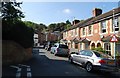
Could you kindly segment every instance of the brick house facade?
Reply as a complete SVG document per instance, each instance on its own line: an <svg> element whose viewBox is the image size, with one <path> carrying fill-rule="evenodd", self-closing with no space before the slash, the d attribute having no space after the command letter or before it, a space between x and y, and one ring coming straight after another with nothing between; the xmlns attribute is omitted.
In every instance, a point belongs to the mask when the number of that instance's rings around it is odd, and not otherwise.
<svg viewBox="0 0 120 78"><path fill-rule="evenodd" d="M118 42L116 44L116 51L120 53L120 48L119 50L120 44L120 33L119 35L120 31L120 7L118 8L117 8L106 13L102 14L102 10L97 8L96 7L93 11L93 17L87 19L74 25L70 28L69 29L64 31L63 34L63 40L66 40L69 47L70 48L74 48L79 50L88 49L92 49L93 47L95 48L100 46L105 50L106 50L107 53L113 56L114 54L114 47L113 42L110 42L111 37L114 33L114 30L113 23L115 27L115 35L117 36L118 40Z"/></svg>

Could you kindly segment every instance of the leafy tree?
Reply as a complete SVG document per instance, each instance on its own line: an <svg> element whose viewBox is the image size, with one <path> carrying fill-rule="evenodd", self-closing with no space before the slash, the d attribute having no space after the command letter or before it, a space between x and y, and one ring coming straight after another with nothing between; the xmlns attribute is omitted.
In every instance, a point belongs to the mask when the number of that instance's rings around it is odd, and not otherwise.
<svg viewBox="0 0 120 78"><path fill-rule="evenodd" d="M23 13L20 9L21 9L20 4L23 4L19 2L2 2L2 11L1 9L2 13L2 21L7 21L5 22L9 25L14 24L17 20L21 20L21 18L24 18L24 14Z"/></svg>
<svg viewBox="0 0 120 78"><path fill-rule="evenodd" d="M25 25L27 25L27 26L32 28L35 29L36 28L36 24L30 21L24 21Z"/></svg>
<svg viewBox="0 0 120 78"><path fill-rule="evenodd" d="M51 23L48 27L48 30L53 32L55 30L56 24L54 22L52 25Z"/></svg>
<svg viewBox="0 0 120 78"><path fill-rule="evenodd" d="M11 40L16 42L23 46L24 48L28 48L33 46L33 35L34 31L30 26L29 28L26 24L25 26L25 23L21 21L21 18L25 17L24 16L24 15L20 9L20 4L21 4L23 3L15 2L2 2L2 31L3 29L2 34L3 41L4 40Z"/></svg>

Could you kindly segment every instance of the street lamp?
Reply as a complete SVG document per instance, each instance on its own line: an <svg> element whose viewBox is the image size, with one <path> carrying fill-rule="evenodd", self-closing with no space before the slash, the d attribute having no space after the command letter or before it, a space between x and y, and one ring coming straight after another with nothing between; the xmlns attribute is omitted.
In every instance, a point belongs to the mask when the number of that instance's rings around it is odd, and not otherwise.
<svg viewBox="0 0 120 78"><path fill-rule="evenodd" d="M46 38L45 39L47 43L48 40L48 32L45 32L45 34Z"/></svg>
<svg viewBox="0 0 120 78"><path fill-rule="evenodd" d="M116 55L116 50L115 52L116 48L115 49L116 45L114 40L114 55L115 65L118 66L117 64ZM113 33L114 31L114 37L115 35L115 19L114 8L113 11L113 29L114 27Z"/></svg>
<svg viewBox="0 0 120 78"><path fill-rule="evenodd" d="M114 8L113 11L113 32L115 36L115 22L114 24L115 19L114 12ZM115 41L114 44L114 60L115 58L115 54L116 56L115 49Z"/></svg>

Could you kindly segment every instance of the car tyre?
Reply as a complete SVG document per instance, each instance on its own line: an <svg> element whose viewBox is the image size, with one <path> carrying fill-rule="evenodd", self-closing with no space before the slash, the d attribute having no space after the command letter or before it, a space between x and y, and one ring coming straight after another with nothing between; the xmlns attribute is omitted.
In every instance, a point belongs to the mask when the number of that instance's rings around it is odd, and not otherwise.
<svg viewBox="0 0 120 78"><path fill-rule="evenodd" d="M70 63L73 63L73 60L71 56L69 58Z"/></svg>
<svg viewBox="0 0 120 78"><path fill-rule="evenodd" d="M93 67L92 63L88 62L85 67L86 71L88 72L92 72L93 71Z"/></svg>

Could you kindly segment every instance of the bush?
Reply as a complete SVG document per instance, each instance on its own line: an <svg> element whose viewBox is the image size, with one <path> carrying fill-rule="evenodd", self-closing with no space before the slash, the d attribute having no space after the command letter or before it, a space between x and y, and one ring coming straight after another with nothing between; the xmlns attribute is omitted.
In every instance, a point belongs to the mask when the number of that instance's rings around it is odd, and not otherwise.
<svg viewBox="0 0 120 78"><path fill-rule="evenodd" d="M3 40L10 40L14 41L18 43L25 48L28 48L33 46L34 40L33 41L34 30L32 28L28 27L21 21L18 21L14 24L12 24L14 25L9 27L7 24L3 24L3 30L2 37L3 35Z"/></svg>
<svg viewBox="0 0 120 78"><path fill-rule="evenodd" d="M92 50L96 50L97 51L106 53L106 52L102 47L98 47L96 48L92 47Z"/></svg>

